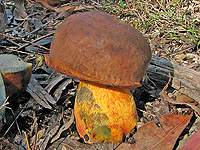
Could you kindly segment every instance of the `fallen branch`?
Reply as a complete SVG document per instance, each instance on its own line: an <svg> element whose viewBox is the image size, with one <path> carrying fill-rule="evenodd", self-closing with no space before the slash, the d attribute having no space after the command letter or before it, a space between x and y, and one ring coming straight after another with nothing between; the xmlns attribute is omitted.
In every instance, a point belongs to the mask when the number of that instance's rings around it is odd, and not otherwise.
<svg viewBox="0 0 200 150"><path fill-rule="evenodd" d="M34 43L26 40L24 40L14 37L1 33L0 34L0 35L10 38L14 39L27 43L32 44L39 47L44 49L48 51L49 51L49 49L45 47Z"/></svg>

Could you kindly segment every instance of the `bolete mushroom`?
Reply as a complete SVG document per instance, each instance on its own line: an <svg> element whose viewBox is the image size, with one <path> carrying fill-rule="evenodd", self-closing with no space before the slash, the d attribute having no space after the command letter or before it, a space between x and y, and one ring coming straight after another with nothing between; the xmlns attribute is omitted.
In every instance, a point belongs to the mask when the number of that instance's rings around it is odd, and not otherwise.
<svg viewBox="0 0 200 150"><path fill-rule="evenodd" d="M48 66L64 74L75 77L80 79L79 87L76 96L74 109L76 125L79 134L87 143L96 142L111 142L115 143L123 140L124 135L126 135L135 127L137 120L136 106L132 95L129 90L129 88L135 88L141 86L140 82L142 79L151 60L151 51L149 46L144 37L133 27L125 23L119 21L110 15L104 12L90 11L69 16L58 28L51 43L50 54L45 56L45 60Z"/></svg>

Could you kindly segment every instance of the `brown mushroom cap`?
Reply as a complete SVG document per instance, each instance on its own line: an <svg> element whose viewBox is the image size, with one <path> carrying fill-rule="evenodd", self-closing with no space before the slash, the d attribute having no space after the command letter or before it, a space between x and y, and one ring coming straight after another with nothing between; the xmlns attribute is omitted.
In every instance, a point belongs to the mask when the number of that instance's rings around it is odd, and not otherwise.
<svg viewBox="0 0 200 150"><path fill-rule="evenodd" d="M150 62L151 58L151 52L150 48L148 44L144 38L137 30L126 23L121 22L116 19L110 15L104 12L88 11L90 12L86 12L72 15L65 20L59 27L56 32L51 44L50 54L45 56L46 63L55 70L64 74L78 78L81 80L85 80L94 82L106 85L133 88L140 86L140 82L142 79Z"/></svg>

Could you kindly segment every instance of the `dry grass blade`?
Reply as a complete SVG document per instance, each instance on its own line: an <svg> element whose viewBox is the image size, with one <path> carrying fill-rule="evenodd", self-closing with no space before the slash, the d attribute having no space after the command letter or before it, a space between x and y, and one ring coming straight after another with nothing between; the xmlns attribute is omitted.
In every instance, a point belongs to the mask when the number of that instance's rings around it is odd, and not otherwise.
<svg viewBox="0 0 200 150"><path fill-rule="evenodd" d="M187 45L193 44L199 48L200 44L199 40L200 36L199 27L200 20L199 15L199 4L195 0L187 1L182 0L166 1L159 1L137 0L131 1L120 1L120 3L114 3L111 1L106 1L102 8L106 8L108 12L114 15L122 21L126 22L134 26L144 34L148 38L152 45L156 47L155 50L153 47L152 51L156 53L161 53L161 55L167 55L168 59L171 56L169 55L180 52ZM195 47L190 47L190 49L195 49ZM158 41L154 44L154 41ZM181 44L183 47L180 47ZM163 41L167 40L167 42Z"/></svg>

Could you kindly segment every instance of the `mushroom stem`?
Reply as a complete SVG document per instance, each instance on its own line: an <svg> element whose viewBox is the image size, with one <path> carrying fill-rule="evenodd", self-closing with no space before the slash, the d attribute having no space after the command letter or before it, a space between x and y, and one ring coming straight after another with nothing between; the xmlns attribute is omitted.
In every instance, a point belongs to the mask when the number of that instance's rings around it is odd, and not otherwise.
<svg viewBox="0 0 200 150"><path fill-rule="evenodd" d="M123 140L124 135L127 135L135 126L137 122L137 116L136 107L133 96L128 89L119 88L115 87L108 87L104 85L94 83L85 81L80 81L78 90L75 101L74 111L75 115L76 125L79 135L83 138L85 142L89 143L98 142L102 143L107 142L117 143Z"/></svg>

